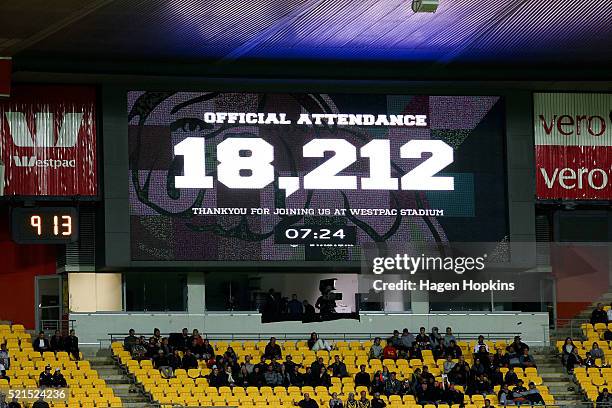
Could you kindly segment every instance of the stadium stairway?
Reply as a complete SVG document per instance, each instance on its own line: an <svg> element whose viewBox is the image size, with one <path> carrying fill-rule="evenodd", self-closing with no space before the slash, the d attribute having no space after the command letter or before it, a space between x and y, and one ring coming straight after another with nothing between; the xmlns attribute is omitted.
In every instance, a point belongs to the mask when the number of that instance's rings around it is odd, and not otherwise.
<svg viewBox="0 0 612 408"><path fill-rule="evenodd" d="M546 347L542 348L533 348L531 351L537 363L537 369L544 382L548 387L556 402L565 406L579 406L584 400L581 394L576 393L577 385L573 383L571 378L565 373L558 357L557 356L553 347Z"/></svg>
<svg viewBox="0 0 612 408"><path fill-rule="evenodd" d="M130 379L115 362L112 358L109 352L101 351L87 357L91 364L91 367L97 371L100 377L105 380L109 387L113 389L115 395L121 398L124 408L139 408L150 407L149 398L143 395L141 391L135 386L133 380Z"/></svg>

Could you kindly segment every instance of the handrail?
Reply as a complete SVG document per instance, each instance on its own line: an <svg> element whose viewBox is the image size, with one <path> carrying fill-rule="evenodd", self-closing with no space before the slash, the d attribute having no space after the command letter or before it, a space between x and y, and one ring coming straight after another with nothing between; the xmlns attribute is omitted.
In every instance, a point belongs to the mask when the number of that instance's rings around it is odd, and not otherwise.
<svg viewBox="0 0 612 408"><path fill-rule="evenodd" d="M70 330L74 329L75 324L76 320L72 319L47 319L43 320L40 320L38 329L39 331L50 332L57 330L61 332L66 332L66 333Z"/></svg>
<svg viewBox="0 0 612 408"><path fill-rule="evenodd" d="M590 323L590 319L578 319L574 318L570 319L561 319L557 318L555 322L555 327L557 330L564 329L569 329L570 333L569 332L569 337L579 337L584 338L582 331L581 325L586 323Z"/></svg>

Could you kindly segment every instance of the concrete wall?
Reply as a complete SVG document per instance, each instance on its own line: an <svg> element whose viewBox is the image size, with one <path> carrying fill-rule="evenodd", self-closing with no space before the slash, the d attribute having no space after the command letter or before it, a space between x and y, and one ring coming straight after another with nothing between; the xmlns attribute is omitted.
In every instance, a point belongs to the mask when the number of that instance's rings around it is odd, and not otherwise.
<svg viewBox="0 0 612 408"><path fill-rule="evenodd" d="M395 329L409 328L413 333L421 326L429 328L436 326L443 330L449 325L458 333L465 333L466 337L473 338L480 334L497 333L491 337L506 339L510 338L516 333L521 333L522 340L532 345L549 345L548 313L437 313L433 314L381 313L370 312L361 314L361 320L340 320L329 322L303 324L298 322L261 323L261 316L257 313L214 313L206 314L182 313L100 313L71 313L69 318L75 320L75 327L81 342L108 346L110 338L109 333L127 333L130 328L134 328L138 333L150 334L156 326L164 333L179 332L184 326L190 329L197 328L211 338L232 338L242 339L260 336L264 338L274 335L280 338L306 338L310 332L315 331L328 338L347 336L354 338L358 336L369 338L375 335L387 335Z"/></svg>
<svg viewBox="0 0 612 408"><path fill-rule="evenodd" d="M123 310L122 291L122 275L119 273L91 273L79 272L79 273L68 273L69 297L69 307L71 312L121 311Z"/></svg>

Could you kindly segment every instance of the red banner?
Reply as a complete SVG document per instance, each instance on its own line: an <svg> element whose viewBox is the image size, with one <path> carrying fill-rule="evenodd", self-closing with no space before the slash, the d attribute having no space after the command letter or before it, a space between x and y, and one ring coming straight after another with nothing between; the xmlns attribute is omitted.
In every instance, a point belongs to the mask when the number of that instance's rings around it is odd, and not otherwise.
<svg viewBox="0 0 612 408"><path fill-rule="evenodd" d="M20 86L13 87L11 99L0 101L0 135L1 139L0 188L0 195L9 196L46 196L53 197L80 196L91 197L97 195L96 103L95 88L78 86Z"/></svg>
<svg viewBox="0 0 612 408"><path fill-rule="evenodd" d="M0 97L6 96L10 96L11 86L11 76L12 70L11 59L9 58L0 57Z"/></svg>
<svg viewBox="0 0 612 408"><path fill-rule="evenodd" d="M536 179L537 195L539 199L565 199L608 200L612 199L612 94L553 94L534 94L534 105L536 164Z"/></svg>

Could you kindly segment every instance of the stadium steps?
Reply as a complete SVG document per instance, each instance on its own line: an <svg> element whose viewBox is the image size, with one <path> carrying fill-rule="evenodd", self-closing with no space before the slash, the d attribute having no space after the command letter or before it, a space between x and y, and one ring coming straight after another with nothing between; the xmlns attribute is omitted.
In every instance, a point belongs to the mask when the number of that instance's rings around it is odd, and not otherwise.
<svg viewBox="0 0 612 408"><path fill-rule="evenodd" d="M583 396L577 392L578 386L574 384L570 376L565 373L560 361L555 352L554 348L533 348L531 351L536 361L538 373L542 378L544 385L548 386L550 393L554 396L555 402L570 406L574 405L579 406L584 400Z"/></svg>
<svg viewBox="0 0 612 408"><path fill-rule="evenodd" d="M141 392L116 364L110 355L99 355L89 358L92 368L96 370L101 378L105 380L109 387L113 389L115 395L121 398L124 408L139 408L150 407L149 399Z"/></svg>

